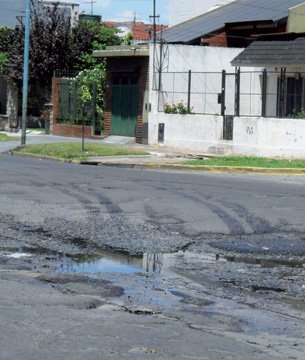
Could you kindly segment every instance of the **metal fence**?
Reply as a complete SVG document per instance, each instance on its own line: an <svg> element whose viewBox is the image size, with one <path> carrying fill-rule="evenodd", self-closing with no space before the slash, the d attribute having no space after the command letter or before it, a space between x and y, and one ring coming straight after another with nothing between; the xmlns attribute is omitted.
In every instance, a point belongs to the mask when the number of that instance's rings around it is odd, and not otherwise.
<svg viewBox="0 0 305 360"><path fill-rule="evenodd" d="M153 90L158 91L159 96L158 103L158 111L173 112L177 111L177 104L187 112L200 114L247 116L286 117L305 118L305 73L287 72L284 67L278 71L242 71L238 70L234 73L229 73L225 71L219 72L155 72L153 79Z"/></svg>
<svg viewBox="0 0 305 360"><path fill-rule="evenodd" d="M89 91L86 98L82 96L81 85L76 78L60 78L59 83L59 106L58 123L80 125L92 126L96 132L99 132L101 126L97 120L96 102L97 90L96 82L92 82L85 91Z"/></svg>

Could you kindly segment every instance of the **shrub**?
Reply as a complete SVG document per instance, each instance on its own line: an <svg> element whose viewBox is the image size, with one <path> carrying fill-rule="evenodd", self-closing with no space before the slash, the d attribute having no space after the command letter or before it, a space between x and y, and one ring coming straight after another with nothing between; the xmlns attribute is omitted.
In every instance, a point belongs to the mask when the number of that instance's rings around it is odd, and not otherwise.
<svg viewBox="0 0 305 360"><path fill-rule="evenodd" d="M167 103L167 102L163 104L163 109L164 113L169 114L188 114L188 113L192 114L193 112L193 106L190 111L189 113L188 108L188 104L183 102L183 100L179 101L181 102L171 104Z"/></svg>

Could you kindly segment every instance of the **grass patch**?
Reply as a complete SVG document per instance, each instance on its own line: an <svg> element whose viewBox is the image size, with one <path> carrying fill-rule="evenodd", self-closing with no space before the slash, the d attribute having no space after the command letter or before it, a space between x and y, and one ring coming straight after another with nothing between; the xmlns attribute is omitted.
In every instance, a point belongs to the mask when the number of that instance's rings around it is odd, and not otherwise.
<svg viewBox="0 0 305 360"><path fill-rule="evenodd" d="M45 133L45 129L43 128L27 128L27 132L35 131L36 132L43 133L44 134Z"/></svg>
<svg viewBox="0 0 305 360"><path fill-rule="evenodd" d="M23 154L29 154L37 156L43 156L55 158L65 160L85 160L90 157L99 156L112 156L135 155L147 155L147 153L142 151L134 151L126 148L113 146L112 145L93 143L85 143L85 152L82 152L80 141L79 143L61 143L41 144L29 145L23 148L17 148L15 152Z"/></svg>
<svg viewBox="0 0 305 360"><path fill-rule="evenodd" d="M271 159L255 157L220 157L218 158L211 158L199 160L189 160L183 163L189 165L197 166L201 165L214 166L222 166L245 167L249 167L272 168L305 168L305 160L298 159L294 160Z"/></svg>
<svg viewBox="0 0 305 360"><path fill-rule="evenodd" d="M9 136L6 134L4 134L0 133L0 142L9 141L20 141L20 137Z"/></svg>

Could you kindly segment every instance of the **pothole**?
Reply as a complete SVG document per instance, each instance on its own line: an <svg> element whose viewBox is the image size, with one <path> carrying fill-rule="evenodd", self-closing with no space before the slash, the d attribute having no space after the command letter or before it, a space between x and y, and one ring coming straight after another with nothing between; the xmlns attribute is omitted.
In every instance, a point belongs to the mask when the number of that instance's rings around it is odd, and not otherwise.
<svg viewBox="0 0 305 360"><path fill-rule="evenodd" d="M50 262L49 266L57 272L64 273L88 273L92 274L107 273L160 273L162 265L163 254L146 253L141 256L134 256L126 253L103 250L99 250L91 254L66 255L62 253L42 248L30 248L22 246L18 248L0 248L0 255L8 258L24 260L29 262L32 257L40 255L40 262Z"/></svg>

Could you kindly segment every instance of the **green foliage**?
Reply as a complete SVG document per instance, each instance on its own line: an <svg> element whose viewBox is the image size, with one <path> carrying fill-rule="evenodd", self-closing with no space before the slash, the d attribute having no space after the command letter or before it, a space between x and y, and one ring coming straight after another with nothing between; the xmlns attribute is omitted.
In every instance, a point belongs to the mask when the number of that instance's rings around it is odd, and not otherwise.
<svg viewBox="0 0 305 360"><path fill-rule="evenodd" d="M133 35L131 32L128 32L125 36L123 40L123 44L128 46L132 45Z"/></svg>
<svg viewBox="0 0 305 360"><path fill-rule="evenodd" d="M8 136L8 135L0 133L0 142L9 141L18 141L21 139L18 137Z"/></svg>
<svg viewBox="0 0 305 360"><path fill-rule="evenodd" d="M118 34L118 30L114 28L90 21L82 21L74 28L72 34L74 46L78 47L80 43L86 42L85 38L90 38L88 45L88 47L80 48L80 52L77 58L77 63L76 68L82 70L88 68L92 68L96 66L97 60L93 56L93 51L97 50L101 50L108 46L120 45L122 41L117 34Z"/></svg>
<svg viewBox="0 0 305 360"><path fill-rule="evenodd" d="M25 147L15 149L14 152L36 155L37 156L46 156L59 159L72 160L76 160L83 159L88 157L97 156L111 156L134 155L146 155L147 153L140 151L136 151L125 148L108 145L104 144L86 143L85 146L85 152L82 152L81 143L80 142L76 143L61 143L41 144L29 145Z"/></svg>
<svg viewBox="0 0 305 360"><path fill-rule="evenodd" d="M226 156L228 157L223 157L211 158L196 160L189 160L183 163L189 165L198 166L202 165L211 166L219 166L248 167L271 168L305 168L305 161L300 159L291 160L273 159L254 157L230 156Z"/></svg>
<svg viewBox="0 0 305 360"><path fill-rule="evenodd" d="M121 43L121 39L117 36L118 30L90 21L80 21L75 27L71 28L70 19L66 17L64 12L57 6L50 8L33 7L31 15L30 54L29 73L31 82L36 81L43 85L51 87L51 79L56 69L65 70L73 70L77 71L89 68L94 68L97 63L95 58L91 55L94 50L101 49L108 45L117 45ZM20 84L23 77L24 28L20 28L10 29L1 27L0 30L0 53L6 53L8 61L3 65L7 77L12 80Z"/></svg>
<svg viewBox="0 0 305 360"><path fill-rule="evenodd" d="M190 112L188 112L188 104L185 104L182 99L180 102L171 104L168 103L164 103L163 105L163 109L164 113L169 114L188 114L188 113L192 114L193 113L193 109L192 107Z"/></svg>
<svg viewBox="0 0 305 360"><path fill-rule="evenodd" d="M298 112L294 112L294 115L293 113L292 117L300 119L305 119L305 111L304 109L300 109L302 110Z"/></svg>
<svg viewBox="0 0 305 360"><path fill-rule="evenodd" d="M76 78L78 85L77 89L77 93L78 113L83 109L88 108L91 106L93 99L94 87L95 85L96 97L96 110L97 122L100 128L103 129L103 125L104 115L103 111L104 107L103 88L105 77L105 63L103 62L98 64L92 69L86 69L80 72Z"/></svg>
<svg viewBox="0 0 305 360"><path fill-rule="evenodd" d="M8 61L8 58L6 53L0 52L0 74L3 73L3 72Z"/></svg>

